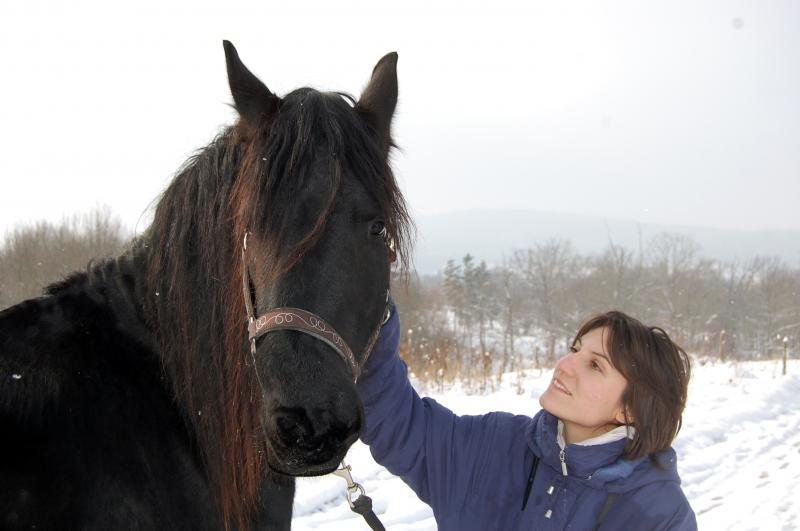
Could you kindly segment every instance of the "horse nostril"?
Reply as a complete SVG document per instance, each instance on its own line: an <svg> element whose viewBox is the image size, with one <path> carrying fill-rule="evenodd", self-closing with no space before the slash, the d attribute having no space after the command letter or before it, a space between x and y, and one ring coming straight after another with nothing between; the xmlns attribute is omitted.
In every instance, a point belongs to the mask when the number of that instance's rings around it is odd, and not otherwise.
<svg viewBox="0 0 800 531"><path fill-rule="evenodd" d="M302 407L292 408L282 407L273 413L272 417L273 437L284 447L291 450L302 452L306 457L321 456L327 452L336 451L344 446L348 446L356 441L361 425L361 416L359 410L314 409L310 410Z"/></svg>
<svg viewBox="0 0 800 531"><path fill-rule="evenodd" d="M359 433L362 421L360 409L356 406L358 399L354 392L347 392L343 391L338 393L331 402L331 406L334 418L338 420L332 424L341 432L343 440L353 433Z"/></svg>
<svg viewBox="0 0 800 531"><path fill-rule="evenodd" d="M301 410L288 410L275 415L275 425L278 438L285 446L296 446L301 447L305 446L308 440L313 438L314 434L312 426L304 412Z"/></svg>

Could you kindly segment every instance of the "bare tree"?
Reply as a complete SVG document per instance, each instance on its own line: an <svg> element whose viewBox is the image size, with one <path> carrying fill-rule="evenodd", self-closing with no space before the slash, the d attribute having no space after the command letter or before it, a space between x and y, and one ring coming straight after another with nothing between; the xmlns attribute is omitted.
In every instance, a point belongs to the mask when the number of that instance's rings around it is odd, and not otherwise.
<svg viewBox="0 0 800 531"><path fill-rule="evenodd" d="M778 257L765 257L758 260L754 265L757 269L754 288L756 296L754 303L755 309L752 316L757 322L760 332L755 340L759 343L755 348L766 357L771 357L774 350L783 353L784 349L783 337L787 337L788 344L788 335L800 330L800 307L797 303L800 292L800 279L797 272L790 270Z"/></svg>
<svg viewBox="0 0 800 531"><path fill-rule="evenodd" d="M647 300L645 294L652 288L649 284L651 280L646 271L641 252L636 253L611 241L600 255L589 260L582 260L585 269L574 279L574 288L572 294L575 298L579 313L584 317L611 309L616 309L640 316L645 312Z"/></svg>
<svg viewBox="0 0 800 531"><path fill-rule="evenodd" d="M499 374L503 374L508 370L523 370L521 353L519 359L515 349L516 331L519 326L519 321L523 311L525 299L524 292L522 288L522 280L518 272L512 266L510 260L505 259L503 266L496 271L496 290L498 295L497 306L497 311L503 334L503 354Z"/></svg>
<svg viewBox="0 0 800 531"><path fill-rule="evenodd" d="M514 251L512 262L520 273L525 290L531 298L533 312L537 321L536 323L546 334L546 350L547 360L552 363L555 359L556 345L559 339L568 337L576 326L576 313L571 311L574 306L568 296L569 287L576 277L578 272L576 257L569 242L561 240L551 240L546 243L537 245L530 249Z"/></svg>
<svg viewBox="0 0 800 531"><path fill-rule="evenodd" d="M699 246L692 240L684 235L667 233L661 233L651 240L648 247L648 251L653 282L654 305L657 310L656 318L661 321L671 330L679 335L678 339L682 341L686 339L686 327L687 307L696 294L691 291L692 283L692 278L697 261Z"/></svg>
<svg viewBox="0 0 800 531"><path fill-rule="evenodd" d="M82 215L75 215L58 224L42 221L29 225L17 226L6 234L4 243L0 251L0 309L40 294L46 285L63 278L71 272L85 268L90 261L118 255L122 252L128 238L118 218L114 217L106 206Z"/></svg>
<svg viewBox="0 0 800 531"><path fill-rule="evenodd" d="M760 264L760 258L755 258L742 262L735 261L719 264L719 270L718 281L720 285L717 295L716 307L719 309L717 314L721 330L719 334L720 339L719 358L723 361L727 360L730 354L738 352L738 357L743 357L740 346L745 346L748 333L748 317L752 309L751 301L753 292L753 288Z"/></svg>

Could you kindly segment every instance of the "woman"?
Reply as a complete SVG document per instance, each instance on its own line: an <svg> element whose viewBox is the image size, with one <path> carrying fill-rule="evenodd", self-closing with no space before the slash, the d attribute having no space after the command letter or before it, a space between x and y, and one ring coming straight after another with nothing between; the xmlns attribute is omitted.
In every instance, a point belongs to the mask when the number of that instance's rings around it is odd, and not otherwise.
<svg viewBox="0 0 800 531"><path fill-rule="evenodd" d="M680 428L690 373L689 357L660 328L648 327L621 312L609 312L588 320L578 330L570 352L557 363L551 383L539 399L543 409L532 417L499 412L475 416L458 416L430 398L420 398L408 382L406 366L398 356L400 323L394 308L392 317L383 330L357 385L366 410L361 439L369 445L374 459L406 482L432 508L440 530L623 529L627 530L696 529L695 516L681 489L675 451L669 446Z"/></svg>

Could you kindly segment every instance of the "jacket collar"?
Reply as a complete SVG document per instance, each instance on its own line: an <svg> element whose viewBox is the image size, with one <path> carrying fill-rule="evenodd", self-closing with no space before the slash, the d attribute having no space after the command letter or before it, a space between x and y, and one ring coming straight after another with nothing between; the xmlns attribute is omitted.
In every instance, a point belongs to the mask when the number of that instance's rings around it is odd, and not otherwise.
<svg viewBox="0 0 800 531"><path fill-rule="evenodd" d="M565 444L563 448L565 461L568 475L584 479L588 479L596 472L617 462L621 457L624 451L627 439L624 435L609 442L589 445ZM558 419L547 411L542 410L534 418L530 426L527 441L532 450L542 461L562 474L561 459L561 453L562 449L559 443Z"/></svg>
<svg viewBox="0 0 800 531"><path fill-rule="evenodd" d="M565 444L564 455L569 477L594 488L611 492L624 493L654 482L674 482L680 484L680 480L677 470L677 458L673 448L667 448L654 456L660 464L659 468L654 466L648 457L631 460L622 457L628 439L624 437L613 441L591 445ZM525 433L528 446L543 464L553 469L556 475L562 475L560 456L561 449L558 443L558 419L542 409L531 421Z"/></svg>
<svg viewBox="0 0 800 531"><path fill-rule="evenodd" d="M575 443L577 446L593 446L613 442L624 438L633 439L635 432L635 427L622 424L607 432L595 437ZM558 418L557 423L557 441L560 448L564 449L566 445L564 434L564 424L562 420Z"/></svg>

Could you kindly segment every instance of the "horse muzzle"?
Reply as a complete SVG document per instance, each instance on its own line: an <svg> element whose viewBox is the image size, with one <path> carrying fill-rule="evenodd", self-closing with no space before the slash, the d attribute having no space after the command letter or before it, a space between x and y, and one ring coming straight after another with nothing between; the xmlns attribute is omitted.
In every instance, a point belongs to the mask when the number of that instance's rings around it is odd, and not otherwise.
<svg viewBox="0 0 800 531"><path fill-rule="evenodd" d="M284 408L280 407L271 413L266 427L268 464L271 469L284 474L295 476L311 476L322 475L332 472L345 456L349 448L358 438L361 422L361 411L355 408L346 415L340 410L335 412L329 409Z"/></svg>

